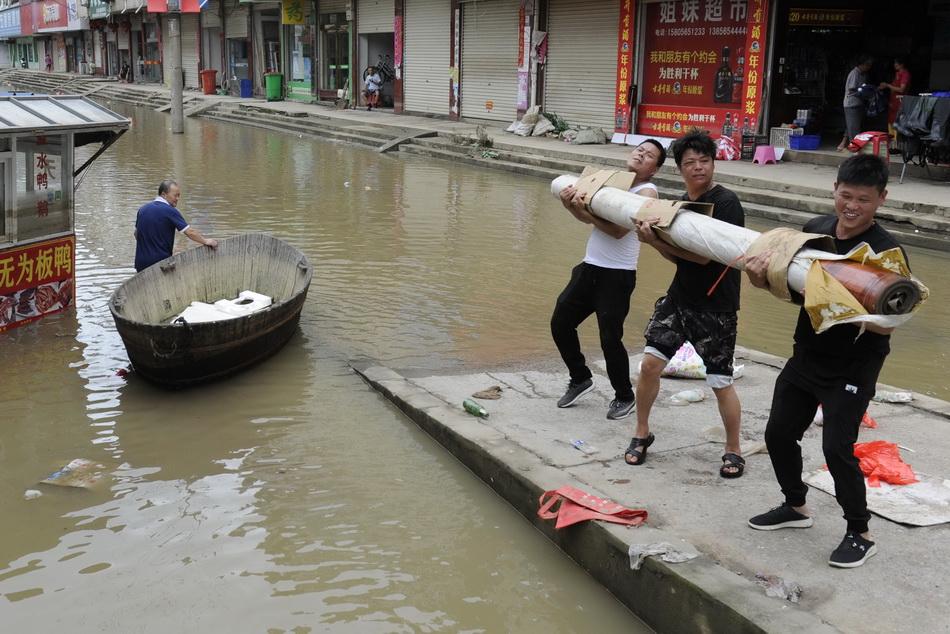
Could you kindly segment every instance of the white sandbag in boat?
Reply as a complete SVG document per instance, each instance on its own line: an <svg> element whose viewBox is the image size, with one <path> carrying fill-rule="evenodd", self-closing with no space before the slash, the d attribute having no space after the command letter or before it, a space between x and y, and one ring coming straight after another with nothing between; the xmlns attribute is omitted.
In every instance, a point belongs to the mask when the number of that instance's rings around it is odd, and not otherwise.
<svg viewBox="0 0 950 634"><path fill-rule="evenodd" d="M194 301L181 313L171 321L176 322L181 319L188 323L202 323L227 320L248 315L266 308L272 304L272 298L252 291L242 291L237 298L219 300L212 304Z"/></svg>
<svg viewBox="0 0 950 634"><path fill-rule="evenodd" d="M220 311L236 316L244 316L258 311L271 305L273 298L247 290L240 293L238 297L234 299L224 299L216 301L213 305Z"/></svg>

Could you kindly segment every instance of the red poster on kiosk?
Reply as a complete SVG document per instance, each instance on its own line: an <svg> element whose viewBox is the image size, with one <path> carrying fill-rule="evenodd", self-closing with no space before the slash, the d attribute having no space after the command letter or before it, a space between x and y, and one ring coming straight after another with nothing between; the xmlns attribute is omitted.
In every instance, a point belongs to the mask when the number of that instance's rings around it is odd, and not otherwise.
<svg viewBox="0 0 950 634"><path fill-rule="evenodd" d="M75 241L75 235L22 246L0 252L0 331L64 309L73 304Z"/></svg>
<svg viewBox="0 0 950 634"><path fill-rule="evenodd" d="M645 57L643 67L643 94L638 112L637 129L640 134L678 136L693 127L707 128L714 137L722 137L720 158L739 158L742 134L754 135L761 106L767 12L767 0L675 0L645 5Z"/></svg>

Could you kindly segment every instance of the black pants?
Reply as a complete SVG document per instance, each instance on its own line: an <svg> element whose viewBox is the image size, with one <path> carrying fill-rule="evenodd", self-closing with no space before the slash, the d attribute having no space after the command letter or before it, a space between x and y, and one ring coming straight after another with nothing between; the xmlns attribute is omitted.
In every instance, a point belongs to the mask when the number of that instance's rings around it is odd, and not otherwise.
<svg viewBox="0 0 950 634"><path fill-rule="evenodd" d="M788 504L795 507L804 505L808 486L802 481L803 462L800 441L813 420L817 406L821 404L823 409L822 448L826 463L835 484L836 498L842 509L849 530L859 533L867 532L870 515L867 509L865 481L854 453L854 445L857 441L860 423L869 403L875 392L877 379L884 362L884 356L853 359L821 355L796 345L793 354L776 381L765 438L776 477Z"/></svg>
<svg viewBox="0 0 950 634"><path fill-rule="evenodd" d="M551 330L554 341L568 369L572 383L582 382L592 377L581 348L576 328L592 314L596 313L601 345L609 378L617 399L628 401L634 398L629 369L629 357L622 341L624 322L629 311L630 298L636 285L636 271L603 268L585 263L581 263L573 269L571 280L558 298L551 322Z"/></svg>

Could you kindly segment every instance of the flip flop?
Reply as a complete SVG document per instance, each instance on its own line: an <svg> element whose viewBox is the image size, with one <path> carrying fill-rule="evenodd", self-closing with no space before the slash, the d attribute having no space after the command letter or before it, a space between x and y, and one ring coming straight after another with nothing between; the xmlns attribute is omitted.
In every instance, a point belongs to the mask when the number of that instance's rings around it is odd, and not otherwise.
<svg viewBox="0 0 950 634"><path fill-rule="evenodd" d="M744 472L745 462L743 457L733 453L727 453L722 456L723 464L719 471L720 476L724 478L737 478L742 476ZM732 472L725 469L734 468L738 470Z"/></svg>
<svg viewBox="0 0 950 634"><path fill-rule="evenodd" d="M632 437L630 444L626 450L624 456L625 462L632 466L637 466L642 465L645 461L648 447L652 445L655 439L654 433L650 433L647 439ZM630 456L637 460L637 462L629 462L626 456ZM642 446L642 452L640 449Z"/></svg>

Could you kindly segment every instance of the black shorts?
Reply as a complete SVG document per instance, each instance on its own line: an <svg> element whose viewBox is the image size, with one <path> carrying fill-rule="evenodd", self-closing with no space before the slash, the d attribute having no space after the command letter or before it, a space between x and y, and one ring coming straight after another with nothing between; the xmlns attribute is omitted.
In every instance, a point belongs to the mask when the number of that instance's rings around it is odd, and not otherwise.
<svg viewBox="0 0 950 634"><path fill-rule="evenodd" d="M738 320L736 312L698 312L680 306L667 296L657 300L654 313L645 330L646 345L652 347L670 359L686 341L690 341L705 363L707 375L724 375L732 378Z"/></svg>

